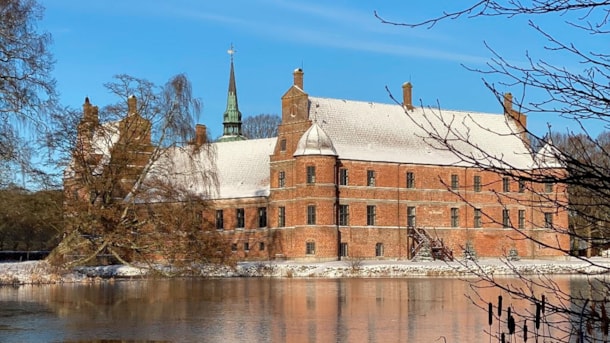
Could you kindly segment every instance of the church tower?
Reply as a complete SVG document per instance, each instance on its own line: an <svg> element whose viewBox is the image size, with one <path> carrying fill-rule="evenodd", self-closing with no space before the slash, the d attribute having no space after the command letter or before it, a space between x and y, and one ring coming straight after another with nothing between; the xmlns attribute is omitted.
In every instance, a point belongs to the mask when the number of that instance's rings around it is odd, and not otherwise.
<svg viewBox="0 0 610 343"><path fill-rule="evenodd" d="M217 140L220 142L242 140L247 139L242 134L242 116L240 110L239 112L235 79L234 70L233 56L235 52L232 45L228 51L230 58L230 75L226 109L223 116L223 135Z"/></svg>

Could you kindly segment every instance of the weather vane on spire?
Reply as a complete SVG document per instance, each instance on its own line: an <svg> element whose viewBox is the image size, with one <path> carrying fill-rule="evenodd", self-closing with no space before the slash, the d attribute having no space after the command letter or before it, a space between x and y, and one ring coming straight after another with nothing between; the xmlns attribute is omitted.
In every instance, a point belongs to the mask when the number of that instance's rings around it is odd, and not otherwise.
<svg viewBox="0 0 610 343"><path fill-rule="evenodd" d="M232 63L233 61L233 55L235 54L236 50L234 48L233 44L231 43L229 50L226 52L230 55L231 61Z"/></svg>

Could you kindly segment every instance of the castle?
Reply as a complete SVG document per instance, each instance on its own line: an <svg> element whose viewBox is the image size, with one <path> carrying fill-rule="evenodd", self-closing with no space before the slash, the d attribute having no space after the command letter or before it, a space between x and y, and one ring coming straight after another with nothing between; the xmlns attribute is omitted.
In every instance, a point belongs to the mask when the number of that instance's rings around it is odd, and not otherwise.
<svg viewBox="0 0 610 343"><path fill-rule="evenodd" d="M212 161L204 161L217 174L217 183L212 191L202 190L196 178L177 181L208 200L209 206L202 214L202 230L214 230L230 241L232 253L239 259L250 260L284 259L310 261L326 261L344 258L373 259L412 259L426 249L431 249L434 257L447 259L460 254L467 248L480 257L506 256L510 253L526 258L556 258L564 254L546 245L569 250L569 236L551 228L568 228L568 213L553 201L566 198L564 186L550 182L538 182L519 177L520 173L562 171L561 166L545 148L538 152L532 152L523 133L527 117L512 108L512 97L507 93L501 115L429 109L412 105L412 84L404 83L402 105L312 97L304 89L304 70L298 69L293 72L293 83L281 98L282 114L277 137L262 139L247 139L242 135L233 64L231 59L229 90L222 138L212 144L215 154ZM206 126L197 125L193 145L207 144ZM450 141L451 150L441 146L431 134L436 134ZM90 120L92 107L86 100L83 124ZM67 175L66 184L74 184L74 175ZM167 157L175 160L180 158L177 153ZM523 239L525 234L534 240Z"/></svg>

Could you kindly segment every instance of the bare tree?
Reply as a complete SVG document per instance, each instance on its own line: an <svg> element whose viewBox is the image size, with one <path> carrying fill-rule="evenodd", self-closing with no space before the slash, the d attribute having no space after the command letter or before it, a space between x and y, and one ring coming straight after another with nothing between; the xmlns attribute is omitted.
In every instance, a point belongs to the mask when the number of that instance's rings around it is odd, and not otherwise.
<svg viewBox="0 0 610 343"><path fill-rule="evenodd" d="M242 129L244 136L250 139L269 138L278 136L277 130L278 126L281 122L281 117L275 114L260 114L258 115L249 117L245 119L242 125Z"/></svg>
<svg viewBox="0 0 610 343"><path fill-rule="evenodd" d="M44 127L45 120L56 99L54 79L50 75L53 65L53 61L49 48L51 41L51 34L37 32L36 22L42 18L43 9L35 0L5 0L0 2L0 162L1 168L18 168L23 172L27 172L32 168L29 163L30 157L24 148L26 141L23 130L23 124L29 124L30 129Z"/></svg>
<svg viewBox="0 0 610 343"><path fill-rule="evenodd" d="M225 248L214 231L203 230L210 226L202 222L202 214L210 194L215 188L214 152L204 137L193 137L195 120L200 110L199 100L193 96L190 83L184 75L176 75L160 88L145 80L119 74L114 82L105 85L108 90L123 100L100 110L86 99L81 117L74 111L67 111L56 116L55 134L47 136L48 142L60 152L66 164L64 179L67 219L65 237L51 256L51 261L69 266L89 263L101 255L108 255L122 263L147 262L152 266L157 261L169 262L175 266L181 262L186 262L219 259ZM204 250L191 248L206 244L211 245Z"/></svg>
<svg viewBox="0 0 610 343"><path fill-rule="evenodd" d="M485 76L500 79L499 86L522 92L514 98L502 95L495 83L485 81L486 86L495 96L508 114L545 114L573 120L574 131L538 137L523 125L514 132L522 136L525 144L529 144L525 138L529 136L541 143L542 149L533 153L540 168L525 169L510 165L505 157L493 155L486 146L475 146L477 154L461 154L459 147L465 144L474 145L467 133L455 131L437 106L426 108L427 115L439 119L440 127L426 130L435 145L451 151L474 167L493 171L508 177L517 177L540 199L553 202L555 207L570 213L570 227L562 227L552 222L547 229L556 231L558 235L570 235L573 242L585 242L591 244L591 237L603 238L608 237L610 226L608 215L610 211L610 154L606 133L593 138L586 128L601 127L607 130L610 122L608 111L610 100L610 54L606 51L610 8L609 1L569 0L513 1L481 0L459 5L459 10L446 11L435 17L412 23L389 20L379 13L374 14L384 23L411 28L420 27L432 27L441 21L495 16L498 22L519 16L527 17L529 27L547 41L545 56L538 58L527 54L527 65L514 64L488 45L492 57L486 68L468 68ZM610 285L607 279L595 276L609 271L606 265L584 257L577 257L590 264L595 274L588 274L588 291L582 292L570 289L545 276L534 277L519 274L520 284L504 284L481 268L475 270L480 280L471 284L481 297L483 288L493 286L503 295L533 303L536 310L525 309L500 318L501 309L489 313L490 319L502 319L504 332L524 337L556 341L607 342L609 322L607 292ZM552 17L556 23L563 23L562 32L575 31L585 35L587 39L599 41L599 51L581 50L579 42L568 42L546 31L535 22L541 16ZM580 70L547 62L556 56L566 57L579 62L583 66ZM514 228L523 238L550 249L571 253L558 245L541 242L533 235L527 235ZM481 308L487 310L488 298L472 298ZM527 98L532 91L546 95L541 100L533 101ZM558 185L554 192L548 192L544 188L535 185ZM543 168L549 162L562 168ZM565 203L565 194L569 195L569 201ZM506 264L513 266L507 256Z"/></svg>

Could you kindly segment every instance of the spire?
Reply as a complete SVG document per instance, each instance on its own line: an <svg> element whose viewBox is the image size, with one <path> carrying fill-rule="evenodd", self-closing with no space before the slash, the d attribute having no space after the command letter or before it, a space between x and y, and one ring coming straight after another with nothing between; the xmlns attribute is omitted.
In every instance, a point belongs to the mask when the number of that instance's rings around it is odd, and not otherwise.
<svg viewBox="0 0 610 343"><path fill-rule="evenodd" d="M234 71L234 66L233 59L235 51L232 44L227 52L230 56L230 74L226 109L223 116L223 134L218 141L230 141L247 139L242 134L241 112L239 111L235 78Z"/></svg>
<svg viewBox="0 0 610 343"><path fill-rule="evenodd" d="M235 49L234 51L233 46L231 43L231 46L228 52L230 56L230 75L229 86L228 90L229 94L234 94L236 97L236 89L234 71L234 57ZM236 105L237 107L237 102Z"/></svg>

